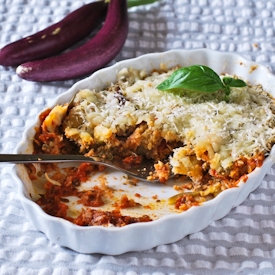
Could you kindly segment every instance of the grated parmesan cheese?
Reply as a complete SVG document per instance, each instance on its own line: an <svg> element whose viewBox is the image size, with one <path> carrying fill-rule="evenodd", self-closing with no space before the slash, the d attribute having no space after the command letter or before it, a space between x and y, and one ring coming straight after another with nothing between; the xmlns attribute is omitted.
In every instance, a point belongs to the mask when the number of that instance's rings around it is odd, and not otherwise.
<svg viewBox="0 0 275 275"><path fill-rule="evenodd" d="M275 130L275 110L274 99L258 85L239 88L232 88L228 102L223 101L224 96L221 92L209 93L186 94L182 96L156 89L157 86L171 75L174 69L166 71L155 71L149 75L144 71L136 71L126 68L118 73L118 82L101 91L89 90L80 90L74 100L74 106L63 123L66 137L78 144L82 152L87 152L93 148L98 147L104 142L106 146L105 150L118 146L118 137L128 137L128 132L132 133L137 126L145 122L151 134L160 135L155 140L163 140L168 143L176 142L181 145L171 148L170 157L173 172L190 176L199 182L203 172L198 167L207 162L208 169L220 172L227 171L240 157L250 158L260 153L264 155L268 154L274 142ZM159 143L145 144L150 135L146 135L142 132L136 144L136 150L143 144L143 148L147 148L149 156L151 148L159 146Z"/></svg>

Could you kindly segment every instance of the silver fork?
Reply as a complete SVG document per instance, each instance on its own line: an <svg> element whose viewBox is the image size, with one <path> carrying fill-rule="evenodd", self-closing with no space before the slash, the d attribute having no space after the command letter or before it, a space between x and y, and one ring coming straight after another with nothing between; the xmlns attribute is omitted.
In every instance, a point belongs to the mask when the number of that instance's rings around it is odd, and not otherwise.
<svg viewBox="0 0 275 275"><path fill-rule="evenodd" d="M97 157L88 157L81 155L68 155L34 154L0 154L0 162L18 163L16 164L23 163L44 163L79 162L85 162L92 163L98 165L103 165L114 169L122 172L130 176L142 181L153 182L158 182L158 180L148 180L148 176L154 171L154 162L151 160L143 160L139 165L134 165L130 168L126 168L121 165L118 165Z"/></svg>

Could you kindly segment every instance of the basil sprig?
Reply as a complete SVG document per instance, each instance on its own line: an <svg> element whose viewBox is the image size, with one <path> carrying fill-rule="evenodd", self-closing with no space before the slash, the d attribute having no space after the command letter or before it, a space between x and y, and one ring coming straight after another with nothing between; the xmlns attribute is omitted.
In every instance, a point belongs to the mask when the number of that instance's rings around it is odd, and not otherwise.
<svg viewBox="0 0 275 275"><path fill-rule="evenodd" d="M243 87L247 85L244 81L235 78L229 77L220 78L219 75L210 68L206 66L200 65L193 65L188 67L184 67L177 70L167 79L157 86L157 89L164 91L168 91L175 92L180 95L182 95L184 91L195 92L212 93L217 91L221 91L225 92L225 99L228 99L230 92L230 87Z"/></svg>

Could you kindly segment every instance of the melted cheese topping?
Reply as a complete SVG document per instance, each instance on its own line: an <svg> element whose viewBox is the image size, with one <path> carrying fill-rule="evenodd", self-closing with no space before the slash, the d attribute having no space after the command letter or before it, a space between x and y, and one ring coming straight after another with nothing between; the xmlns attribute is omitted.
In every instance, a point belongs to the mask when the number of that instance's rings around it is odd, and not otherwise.
<svg viewBox="0 0 275 275"><path fill-rule="evenodd" d="M174 168L174 172L184 173L184 169L189 169L188 160L191 166L195 163L188 156L192 155L196 156L196 161L205 160L205 153L212 169L224 170L230 167L235 160L242 156L249 158L261 152L266 155L270 150L274 142L275 130L275 111L274 100L268 93L264 92L260 85L240 88L232 88L228 102L224 101L224 94L220 92L206 94L204 93L180 96L166 91L160 91L155 87L171 75L174 70L155 72L148 75L143 71L134 71L124 68L118 75L118 82L101 91L89 90L81 90L76 94L74 112L78 118L78 123L66 127L65 133L68 138L78 136L78 143L83 146L96 140L105 141L111 138L114 133L126 132L129 128L144 122L154 130L159 130L166 141L180 141L184 146L174 149L170 162Z"/></svg>

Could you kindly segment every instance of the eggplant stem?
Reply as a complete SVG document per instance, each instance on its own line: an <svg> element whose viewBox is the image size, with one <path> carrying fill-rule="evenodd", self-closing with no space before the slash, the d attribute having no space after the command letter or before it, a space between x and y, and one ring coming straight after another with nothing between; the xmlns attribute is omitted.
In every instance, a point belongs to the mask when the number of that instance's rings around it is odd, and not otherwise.
<svg viewBox="0 0 275 275"><path fill-rule="evenodd" d="M128 8L130 8L136 6L144 5L153 3L159 1L157 0L128 0Z"/></svg>

